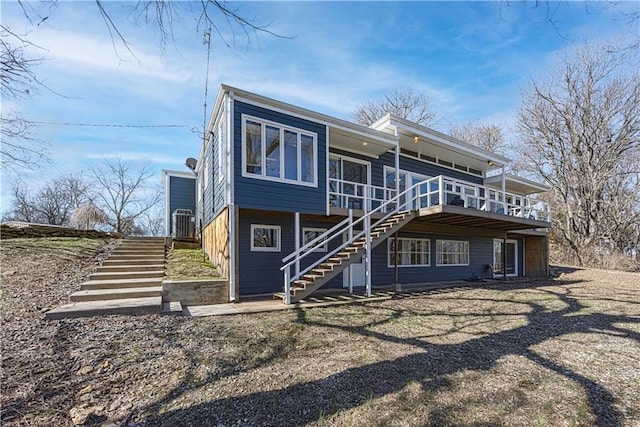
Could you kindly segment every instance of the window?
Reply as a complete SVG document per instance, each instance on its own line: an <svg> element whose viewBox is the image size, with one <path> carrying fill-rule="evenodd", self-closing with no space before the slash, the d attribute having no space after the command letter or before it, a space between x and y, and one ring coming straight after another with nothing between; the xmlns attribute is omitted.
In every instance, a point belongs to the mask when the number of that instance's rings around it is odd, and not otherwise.
<svg viewBox="0 0 640 427"><path fill-rule="evenodd" d="M397 241L398 246L397 251L397 265L402 267L411 266L430 266L430 240L424 239L398 238ZM396 254L396 239L391 237L388 241L388 267L394 267L395 265L394 258Z"/></svg>
<svg viewBox="0 0 640 427"><path fill-rule="evenodd" d="M317 186L317 135L303 130L289 127L279 124L243 116L243 176L247 176L270 180L294 183L313 186Z"/></svg>
<svg viewBox="0 0 640 427"><path fill-rule="evenodd" d="M280 226L269 225L251 224L251 251L280 252Z"/></svg>
<svg viewBox="0 0 640 427"><path fill-rule="evenodd" d="M302 232L302 245L305 245L315 239L321 235L326 232L326 228L319 228L303 227ZM327 252L327 243L326 238L323 242L323 245L317 247L314 251L317 252Z"/></svg>
<svg viewBox="0 0 640 427"><path fill-rule="evenodd" d="M469 241L445 240L437 240L436 251L436 263L438 266L447 265L458 266L469 265Z"/></svg>

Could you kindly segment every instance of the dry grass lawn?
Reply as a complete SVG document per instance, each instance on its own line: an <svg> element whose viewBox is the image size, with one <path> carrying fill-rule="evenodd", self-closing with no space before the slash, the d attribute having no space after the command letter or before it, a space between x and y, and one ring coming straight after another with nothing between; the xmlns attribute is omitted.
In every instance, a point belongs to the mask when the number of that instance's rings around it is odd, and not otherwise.
<svg viewBox="0 0 640 427"><path fill-rule="evenodd" d="M640 426L640 274L598 270L567 270L557 279L519 283L471 284L467 287L405 295L384 302L245 315L190 319L179 317L142 316L43 321L41 309L62 302L59 293L51 292L48 301L38 300L45 290L62 282L56 274L66 271L48 257L35 257L47 249L15 247L2 240L1 260L3 265L2 324L2 425L71 425L73 420L96 424L111 421L119 425L173 426L177 425L326 426ZM48 280L31 280L21 266L28 259L29 270L49 269ZM83 264L66 252L64 263L74 261L76 270L89 274L91 262ZM76 287L83 275L64 276ZM94 249L85 255L89 261L96 254Z"/></svg>

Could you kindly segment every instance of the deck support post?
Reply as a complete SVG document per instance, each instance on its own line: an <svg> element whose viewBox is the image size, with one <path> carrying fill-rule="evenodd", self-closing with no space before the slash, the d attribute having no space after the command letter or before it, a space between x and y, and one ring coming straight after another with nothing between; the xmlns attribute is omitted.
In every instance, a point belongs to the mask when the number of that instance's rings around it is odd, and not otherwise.
<svg viewBox="0 0 640 427"><path fill-rule="evenodd" d="M300 235L301 230L300 227L300 213L295 211L294 218L294 225L295 251L299 254L301 240ZM296 259L295 268L295 277L299 277L300 271L300 263L299 259Z"/></svg>
<svg viewBox="0 0 640 427"><path fill-rule="evenodd" d="M371 234L371 216L367 216L364 225L365 229L366 243L366 249L365 264L366 268L365 273L365 277L366 293L367 297L371 297Z"/></svg>
<svg viewBox="0 0 640 427"><path fill-rule="evenodd" d="M349 294L352 295L353 293L353 269L351 265L347 268L347 274ZM353 237L353 230L352 226L353 220L353 213L352 209L349 209L348 215L350 227L349 226L348 239L350 242Z"/></svg>

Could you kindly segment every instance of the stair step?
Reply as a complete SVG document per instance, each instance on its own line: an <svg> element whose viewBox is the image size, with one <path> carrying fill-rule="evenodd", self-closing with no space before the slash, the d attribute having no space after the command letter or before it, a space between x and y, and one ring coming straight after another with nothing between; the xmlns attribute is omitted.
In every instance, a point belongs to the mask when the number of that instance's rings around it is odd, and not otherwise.
<svg viewBox="0 0 640 427"><path fill-rule="evenodd" d="M49 320L59 319L108 315L134 315L159 314L162 309L162 296L154 297L134 298L94 301L88 301L72 303L56 308L45 313L45 318Z"/></svg>
<svg viewBox="0 0 640 427"><path fill-rule="evenodd" d="M102 265L97 267L96 269L98 273L117 272L138 272L147 271L164 270L164 264L150 264L146 265L132 264L127 264L125 265Z"/></svg>
<svg viewBox="0 0 640 427"><path fill-rule="evenodd" d="M133 259L135 260L125 259L107 259L102 262L101 266L117 266L140 265L159 265L164 264L164 257L145 257L147 258Z"/></svg>
<svg viewBox="0 0 640 427"><path fill-rule="evenodd" d="M93 273L89 275L89 280L97 280L130 279L157 278L162 278L164 275L164 271L162 270L144 271L135 272L130 271L124 272L103 272Z"/></svg>
<svg viewBox="0 0 640 427"><path fill-rule="evenodd" d="M140 279L129 279L107 280L90 280L81 284L80 287L81 290L108 289L130 288L159 286L163 283L161 278L144 278Z"/></svg>
<svg viewBox="0 0 640 427"><path fill-rule="evenodd" d="M110 300L117 299L138 298L162 296L162 286L152 286L148 287L128 288L82 290L71 294L70 299L73 302L89 301Z"/></svg>
<svg viewBox="0 0 640 427"><path fill-rule="evenodd" d="M140 249L114 249L110 255L110 256L119 255L138 255L159 256L164 256L165 252L164 248L151 250L149 249L144 248Z"/></svg>
<svg viewBox="0 0 640 427"><path fill-rule="evenodd" d="M157 260L161 259L164 260L164 254L113 254L108 257L109 260L139 260L152 259Z"/></svg>

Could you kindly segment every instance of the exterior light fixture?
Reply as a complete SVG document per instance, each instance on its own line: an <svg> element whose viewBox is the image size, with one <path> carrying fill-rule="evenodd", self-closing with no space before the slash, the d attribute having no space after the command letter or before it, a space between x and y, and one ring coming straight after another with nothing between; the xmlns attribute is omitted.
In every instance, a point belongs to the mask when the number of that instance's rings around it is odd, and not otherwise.
<svg viewBox="0 0 640 427"><path fill-rule="evenodd" d="M414 144L418 144L419 142L419 138L418 136L414 136Z"/></svg>
<svg viewBox="0 0 640 427"><path fill-rule="evenodd" d="M494 166L494 162L490 160L489 159L488 164L490 167L493 166Z"/></svg>
<svg viewBox="0 0 640 427"><path fill-rule="evenodd" d="M366 146L369 144L367 142L362 142L364 143L361 145Z"/></svg>

